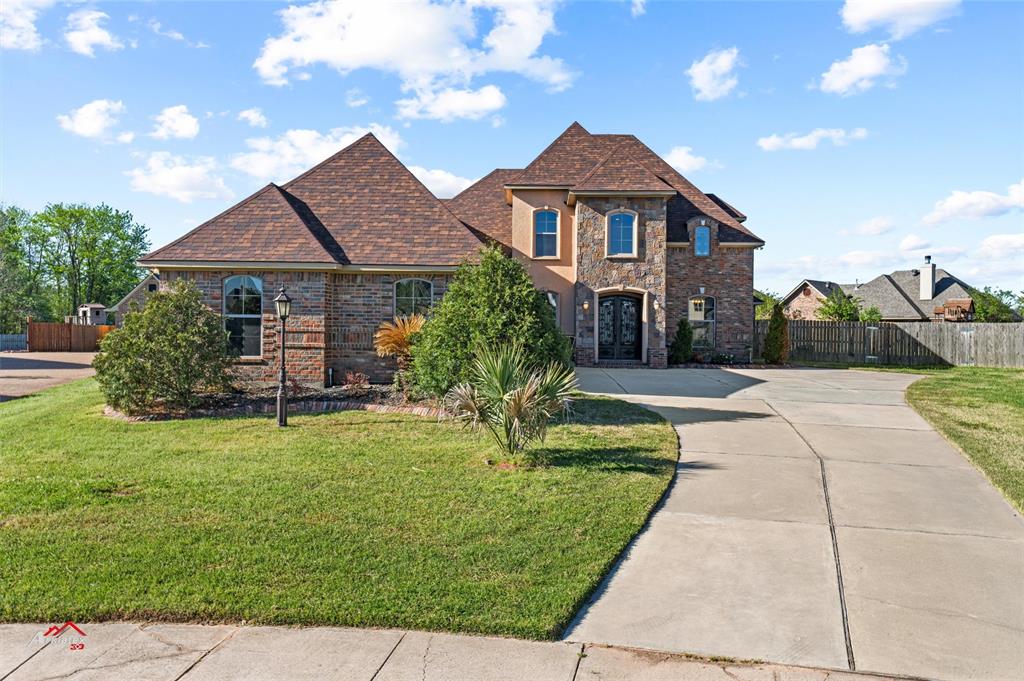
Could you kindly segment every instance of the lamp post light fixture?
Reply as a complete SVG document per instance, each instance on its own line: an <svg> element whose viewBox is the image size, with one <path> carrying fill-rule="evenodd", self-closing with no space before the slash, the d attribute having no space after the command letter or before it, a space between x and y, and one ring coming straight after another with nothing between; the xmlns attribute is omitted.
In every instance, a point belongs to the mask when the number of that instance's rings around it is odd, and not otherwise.
<svg viewBox="0 0 1024 681"><path fill-rule="evenodd" d="M287 426L287 418L286 359L286 321L290 313L291 300L287 295L284 287L281 287L277 296L274 300L277 315L281 322L280 333L280 357L279 386L277 398L277 418L279 427Z"/></svg>

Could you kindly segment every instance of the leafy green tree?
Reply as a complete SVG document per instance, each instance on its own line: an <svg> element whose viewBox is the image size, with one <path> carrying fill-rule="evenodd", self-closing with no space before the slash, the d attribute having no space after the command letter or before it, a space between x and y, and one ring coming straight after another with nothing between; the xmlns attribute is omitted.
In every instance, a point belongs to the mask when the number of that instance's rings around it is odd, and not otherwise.
<svg viewBox="0 0 1024 681"><path fill-rule="evenodd" d="M193 283L180 280L172 283L169 290L152 293L143 309L126 316L122 327L107 334L101 342L100 351L93 360L98 383L109 405L128 414L137 414L159 409L181 410L196 405L199 391L223 389L227 384L232 355L221 317L204 304L201 294Z"/></svg>
<svg viewBox="0 0 1024 681"><path fill-rule="evenodd" d="M860 305L858 300L844 293L838 286L832 290L827 298L822 299L822 303L815 312L818 319L832 321L858 321L860 312Z"/></svg>
<svg viewBox="0 0 1024 681"><path fill-rule="evenodd" d="M774 307L781 304L781 295L770 291L764 291L754 290L754 297L761 301L755 308L755 319L770 319Z"/></svg>
<svg viewBox="0 0 1024 681"><path fill-rule="evenodd" d="M22 332L26 318L45 320L50 317L47 297L37 248L27 238L32 217L31 213L16 206L0 206L0 333L17 333Z"/></svg>
<svg viewBox="0 0 1024 681"><path fill-rule="evenodd" d="M788 321L783 313L782 306L776 305L773 310L765 340L763 355L764 360L770 364L781 364L787 361L790 349L790 343L788 329Z"/></svg>
<svg viewBox="0 0 1024 681"><path fill-rule="evenodd" d="M469 380L474 351L480 347L495 347L502 344L517 344L522 346L526 363L532 367L546 366L552 362L567 365L570 359L569 343L558 327L550 305L544 294L537 290L522 262L505 255L496 245L482 248L479 264L467 262L461 265L452 278L446 294L434 308L413 344L413 377L418 389L442 397L452 386Z"/></svg>
<svg viewBox="0 0 1024 681"><path fill-rule="evenodd" d="M682 364L687 362L691 359L692 355L693 329L687 317L682 317L678 323L674 338L669 348L669 364Z"/></svg>
<svg viewBox="0 0 1024 681"><path fill-rule="evenodd" d="M996 289L989 287L980 290L974 289L970 291L974 304L975 311L973 320L981 322L1010 322L1019 321L1019 314L1014 308L1020 305L1019 299L1012 291Z"/></svg>
<svg viewBox="0 0 1024 681"><path fill-rule="evenodd" d="M859 314L859 321L866 322L877 323L881 321L882 317L880 310L876 306L872 306L861 310Z"/></svg>

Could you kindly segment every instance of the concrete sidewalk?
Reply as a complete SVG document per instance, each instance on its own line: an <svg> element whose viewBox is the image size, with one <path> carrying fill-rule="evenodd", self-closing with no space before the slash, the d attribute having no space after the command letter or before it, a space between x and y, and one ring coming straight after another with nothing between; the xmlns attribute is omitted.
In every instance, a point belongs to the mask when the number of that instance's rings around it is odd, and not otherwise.
<svg viewBox="0 0 1024 681"><path fill-rule="evenodd" d="M567 633L567 640L942 679L1008 680L1024 678L1024 522L998 491L903 400L904 390L917 377L903 374L811 369L637 371L624 369L580 370L582 388L651 406L675 424L682 444L677 476L662 506Z"/></svg>
<svg viewBox="0 0 1024 681"><path fill-rule="evenodd" d="M44 646L37 638L49 625L25 624L0 625L0 681L209 681L728 681L868 681L885 678L787 666L700 661L679 656L601 646L400 631L329 628L252 627L122 623L78 624L86 636L66 635ZM85 646L72 650L72 644Z"/></svg>
<svg viewBox="0 0 1024 681"><path fill-rule="evenodd" d="M38 392L44 389L93 375L95 372L91 365L95 353L87 352L2 352L0 356L0 402Z"/></svg>

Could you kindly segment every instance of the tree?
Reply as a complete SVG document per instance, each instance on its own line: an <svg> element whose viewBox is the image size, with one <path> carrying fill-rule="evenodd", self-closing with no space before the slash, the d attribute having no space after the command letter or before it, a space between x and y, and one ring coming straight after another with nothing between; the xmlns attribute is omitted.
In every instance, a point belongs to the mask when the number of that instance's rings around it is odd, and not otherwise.
<svg viewBox="0 0 1024 681"><path fill-rule="evenodd" d="M866 322L877 323L881 321L882 317L880 310L876 306L872 306L866 309L862 309L859 314L859 321Z"/></svg>
<svg viewBox="0 0 1024 681"><path fill-rule="evenodd" d="M764 360L770 364L781 364L787 361L790 349L790 344L788 330L788 321L783 312L782 307L777 305L773 310L765 340L763 355Z"/></svg>
<svg viewBox="0 0 1024 681"><path fill-rule="evenodd" d="M100 388L110 406L130 414L143 413L157 408L186 409L197 404L199 391L225 388L228 380L227 372L232 358L222 318L205 305L201 294L193 283L180 280L172 283L169 290L152 293L142 310L126 316L122 327L107 334L101 342L100 350L93 362Z"/></svg>
<svg viewBox="0 0 1024 681"><path fill-rule="evenodd" d="M49 319L48 303L43 286L37 251L27 239L28 229L32 218L31 213L15 206L0 206L0 333L18 333L22 331L26 318Z"/></svg>
<svg viewBox="0 0 1024 681"><path fill-rule="evenodd" d="M418 388L430 394L442 396L453 386L468 381L475 350L483 346L492 347L504 344L519 344L523 349L526 363L533 367L546 366L552 362L567 365L571 356L568 341L559 329L547 297L535 287L529 274L521 262L504 254L497 245L482 248L479 264L468 262L462 264L453 276L445 295L432 311L413 345L413 377Z"/></svg>
<svg viewBox="0 0 1024 681"><path fill-rule="evenodd" d="M755 319L770 319L774 307L781 304L781 297L776 293L769 291L764 291L754 290L754 297L761 301L755 308Z"/></svg>
<svg viewBox="0 0 1024 681"><path fill-rule="evenodd" d="M821 299L822 303L815 312L818 319L832 321L858 321L860 310L859 300L847 295L839 288L834 288L826 299Z"/></svg>
<svg viewBox="0 0 1024 681"><path fill-rule="evenodd" d="M1010 322L1019 321L1019 314L1014 308L1021 304L1016 296L1012 291L996 289L987 286L983 290L972 289L970 293L975 307L974 320L981 322Z"/></svg>
<svg viewBox="0 0 1024 681"><path fill-rule="evenodd" d="M669 364L682 364L689 361L692 356L692 351L693 331L688 318L684 317L679 320L674 338L669 349Z"/></svg>

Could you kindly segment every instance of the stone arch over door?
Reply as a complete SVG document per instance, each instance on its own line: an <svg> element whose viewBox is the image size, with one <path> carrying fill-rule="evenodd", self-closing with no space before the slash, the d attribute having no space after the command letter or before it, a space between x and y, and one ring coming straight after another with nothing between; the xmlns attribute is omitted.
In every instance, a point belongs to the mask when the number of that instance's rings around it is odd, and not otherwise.
<svg viewBox="0 0 1024 681"><path fill-rule="evenodd" d="M648 363L649 292L641 288L619 286L599 289L594 291L594 324L595 332L594 345L596 361L619 361Z"/></svg>

